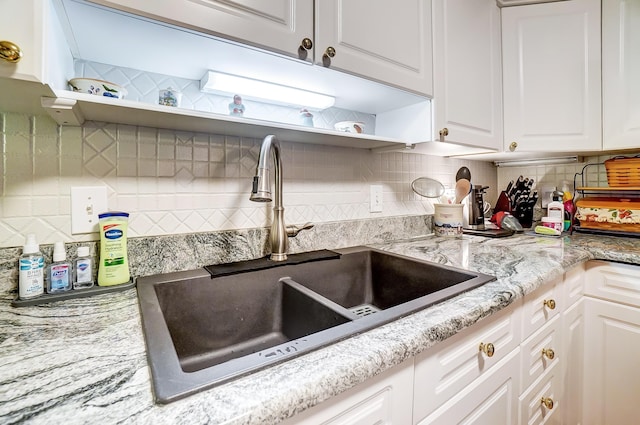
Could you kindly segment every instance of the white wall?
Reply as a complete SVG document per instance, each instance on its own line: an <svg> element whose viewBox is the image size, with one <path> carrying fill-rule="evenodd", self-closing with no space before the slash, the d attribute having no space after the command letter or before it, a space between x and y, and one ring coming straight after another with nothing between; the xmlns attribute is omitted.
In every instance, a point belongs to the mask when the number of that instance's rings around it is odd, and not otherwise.
<svg viewBox="0 0 640 425"><path fill-rule="evenodd" d="M35 232L40 243L98 240L97 234L71 235L70 208L70 187L107 185L109 209L131 212L130 236L146 236L268 226L271 205L250 202L248 198L261 140L171 131L140 127L90 122L81 127L60 127L47 116L29 116L12 113L0 113L0 247L22 246L25 233ZM366 150L283 143L284 199L287 223L323 222L414 214L433 214L432 202L411 192L410 182L421 175L439 179L449 188L453 186L457 169L464 164L471 169L474 183L491 186L487 199L495 199L496 170L491 163L444 158L408 153L375 154ZM369 213L369 184L383 184L383 213Z"/></svg>

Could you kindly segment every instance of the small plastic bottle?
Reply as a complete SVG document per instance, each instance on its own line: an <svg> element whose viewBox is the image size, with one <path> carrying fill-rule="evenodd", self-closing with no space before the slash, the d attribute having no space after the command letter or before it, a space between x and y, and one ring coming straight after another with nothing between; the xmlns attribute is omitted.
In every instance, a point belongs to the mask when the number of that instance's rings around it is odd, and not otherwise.
<svg viewBox="0 0 640 425"><path fill-rule="evenodd" d="M94 286L94 277L93 275L95 262L92 256L90 256L89 247L85 246L82 246L77 248L77 257L74 261L74 272L73 289L86 289Z"/></svg>
<svg viewBox="0 0 640 425"><path fill-rule="evenodd" d="M48 272L47 293L56 293L68 291L72 288L72 266L66 259L66 254L64 244L63 242L56 242L54 245L53 261L48 268Z"/></svg>
<svg viewBox="0 0 640 425"><path fill-rule="evenodd" d="M562 200L563 192L559 191L555 191L552 195L552 202L549 203L547 209L547 217L552 218L559 219L562 223L564 220L564 206Z"/></svg>
<svg viewBox="0 0 640 425"><path fill-rule="evenodd" d="M37 243L35 234L28 234L23 248L23 252L19 260L19 299L30 299L44 294L44 265L45 263L43 254L39 251L39 244Z"/></svg>

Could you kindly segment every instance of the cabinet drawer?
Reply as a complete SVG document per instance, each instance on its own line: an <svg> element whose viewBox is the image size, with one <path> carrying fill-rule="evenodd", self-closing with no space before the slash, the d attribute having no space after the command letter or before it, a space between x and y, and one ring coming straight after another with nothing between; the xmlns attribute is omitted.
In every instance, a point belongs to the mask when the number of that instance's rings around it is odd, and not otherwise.
<svg viewBox="0 0 640 425"><path fill-rule="evenodd" d="M589 261L587 265L585 294L591 296L635 306L640 308L640 267L626 264L614 263L603 261Z"/></svg>
<svg viewBox="0 0 640 425"><path fill-rule="evenodd" d="M520 341L520 302L516 301L515 305L510 306L474 325L432 348L416 356L414 391L414 421L425 417L454 396L487 371L519 345ZM492 344L495 350L492 356L478 350L481 343L486 345Z"/></svg>
<svg viewBox="0 0 640 425"><path fill-rule="evenodd" d="M522 357L521 368L521 391L523 392L547 371L552 368L557 363L562 356L562 342L560 336L560 328L561 320L560 316L555 316L554 318L525 341L521 344L521 353Z"/></svg>
<svg viewBox="0 0 640 425"><path fill-rule="evenodd" d="M534 425L539 424L561 424L562 417L559 411L561 407L559 399L561 380L561 372L560 364L556 362L529 390L520 396L519 410L520 414L520 424ZM546 406L544 402L551 403Z"/></svg>
<svg viewBox="0 0 640 425"><path fill-rule="evenodd" d="M562 308L562 299L561 284L562 278L558 278L543 285L531 293L525 296L523 307L522 334L522 338L526 339L534 332L555 317Z"/></svg>
<svg viewBox="0 0 640 425"><path fill-rule="evenodd" d="M581 298L584 293L585 269L586 265L583 263L574 267L567 272L566 273L562 284L563 302L562 310L565 310L581 299Z"/></svg>
<svg viewBox="0 0 640 425"><path fill-rule="evenodd" d="M480 424L516 425L518 421L518 377L517 370L519 362L519 348L510 353L495 367L453 397L445 404L419 423L414 413L414 422L425 425Z"/></svg>

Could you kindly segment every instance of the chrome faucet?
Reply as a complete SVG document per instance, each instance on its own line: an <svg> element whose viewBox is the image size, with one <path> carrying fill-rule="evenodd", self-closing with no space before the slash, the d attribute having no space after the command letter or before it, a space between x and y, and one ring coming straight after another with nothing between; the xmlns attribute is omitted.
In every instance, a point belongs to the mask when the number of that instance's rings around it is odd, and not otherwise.
<svg viewBox="0 0 640 425"><path fill-rule="evenodd" d="M274 261L283 261L287 259L288 241L289 236L294 237L302 230L308 229L313 227L312 223L307 223L301 226L286 226L284 219L284 209L282 199L283 189L281 151L279 142L274 135L269 135L264 138L261 147L257 167L256 174L253 179L252 191L250 196L250 200L256 202L272 202L272 198L270 185L269 174L270 168L268 163L272 152L275 166L275 203L273 209L273 216L270 234L271 248L271 252L270 259Z"/></svg>

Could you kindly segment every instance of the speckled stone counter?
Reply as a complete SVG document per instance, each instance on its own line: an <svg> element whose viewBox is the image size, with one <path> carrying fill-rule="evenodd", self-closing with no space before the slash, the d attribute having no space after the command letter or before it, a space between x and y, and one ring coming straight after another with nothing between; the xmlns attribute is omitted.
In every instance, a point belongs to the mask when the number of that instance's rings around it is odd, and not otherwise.
<svg viewBox="0 0 640 425"><path fill-rule="evenodd" d="M575 265L594 258L640 264L640 239L633 239L580 235L558 238L521 235L507 238L494 239L472 236L457 238L424 237L417 239L382 242L373 246L384 250L435 262L494 275L497 280L438 305L319 350L164 406L154 404L135 290L32 307L14 308L9 305L13 296L6 292L0 303L0 359L0 422L4 424L22 423L47 424L57 423L242 424L276 423L362 382L443 340L504 307Z"/></svg>

